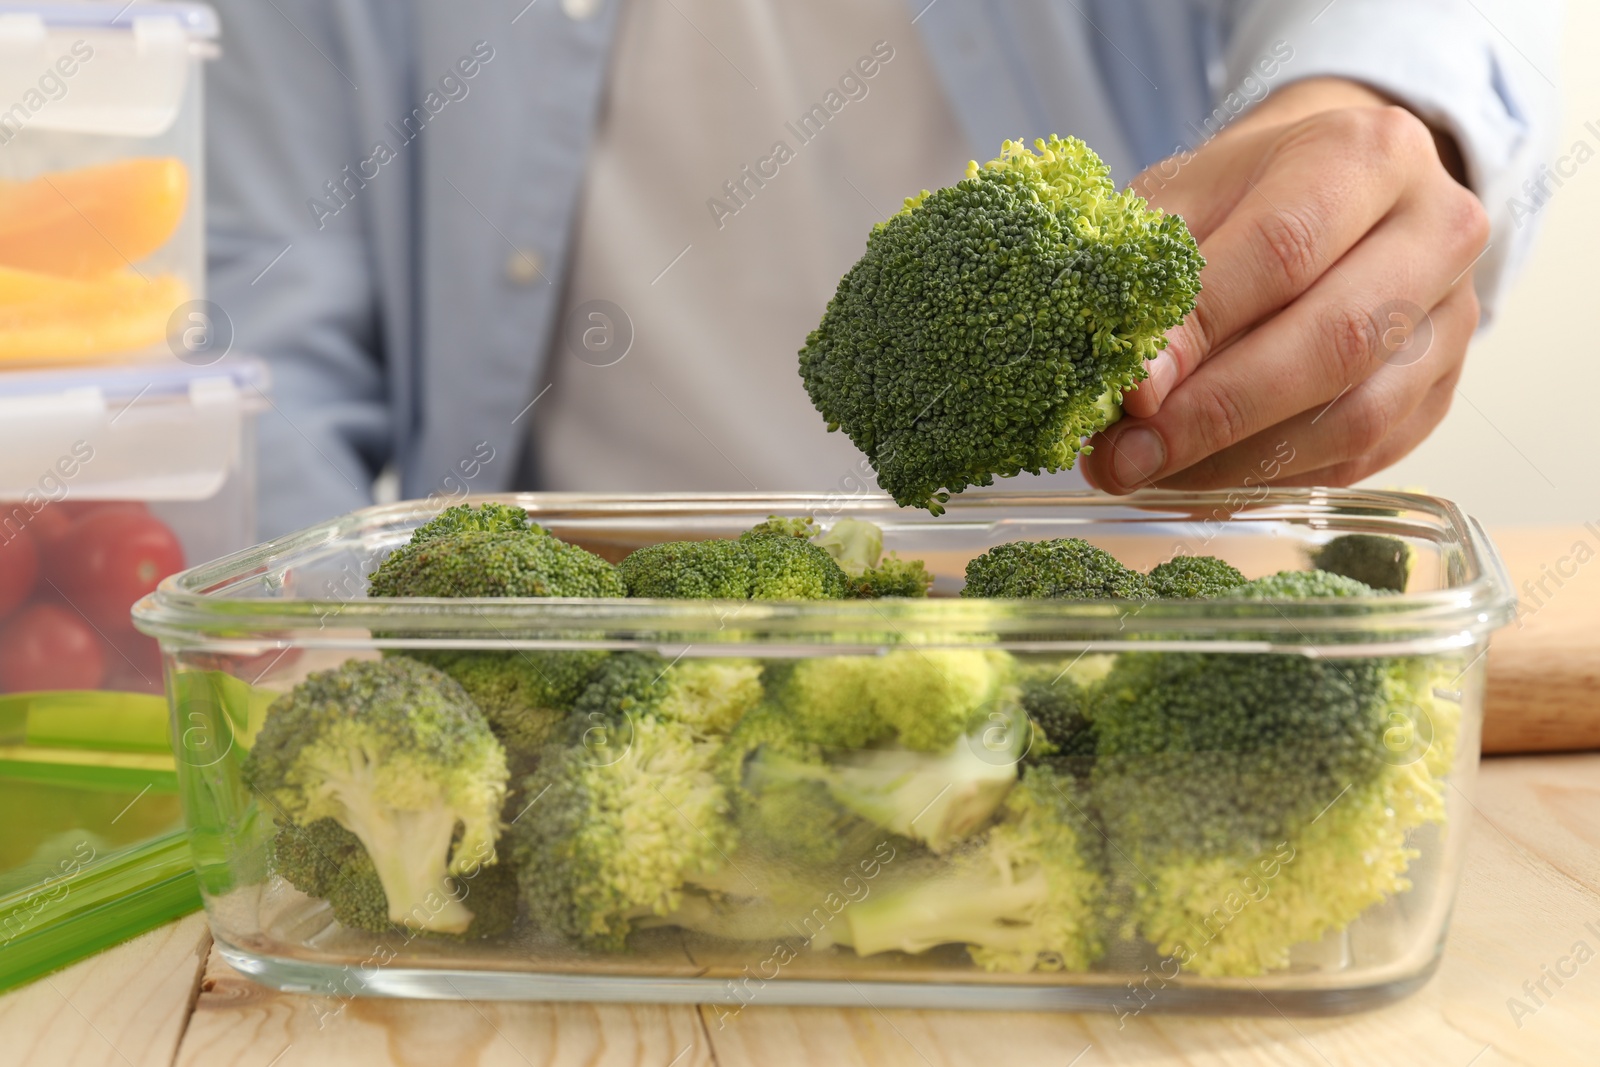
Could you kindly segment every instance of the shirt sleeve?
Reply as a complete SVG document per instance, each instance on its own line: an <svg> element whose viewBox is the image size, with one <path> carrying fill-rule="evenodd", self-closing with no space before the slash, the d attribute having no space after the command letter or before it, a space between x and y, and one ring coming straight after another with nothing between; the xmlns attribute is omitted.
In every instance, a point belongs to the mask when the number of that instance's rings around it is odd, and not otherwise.
<svg viewBox="0 0 1600 1067"><path fill-rule="evenodd" d="M1543 203L1554 190L1547 161L1554 155L1558 132L1557 56L1561 15L1559 0L1236 0L1225 55L1224 90L1255 100L1261 93L1243 91L1260 83L1260 57L1288 55L1271 80L1271 88L1310 77L1335 76L1360 81L1404 104L1433 127L1452 134L1462 151L1468 183L1487 208L1492 224L1490 242L1476 268L1475 283L1487 322L1532 244Z"/></svg>
<svg viewBox="0 0 1600 1067"><path fill-rule="evenodd" d="M234 324L234 350L264 357L271 368L273 385L258 427L260 451L258 534L272 537L370 503L372 478L392 450L392 419L384 370L367 212L359 199L331 219L319 205L340 205L328 186L345 178L355 153L354 77L363 77L352 59L353 39L366 36L359 0L277 0L218 0L225 50L207 72L208 292Z"/></svg>

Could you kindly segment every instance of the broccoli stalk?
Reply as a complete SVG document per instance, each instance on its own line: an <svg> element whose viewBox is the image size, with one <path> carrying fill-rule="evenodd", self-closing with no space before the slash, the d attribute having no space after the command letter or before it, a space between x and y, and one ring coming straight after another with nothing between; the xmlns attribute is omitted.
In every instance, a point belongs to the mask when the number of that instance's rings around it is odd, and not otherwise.
<svg viewBox="0 0 1600 1067"><path fill-rule="evenodd" d="M809 781L823 786L835 804L885 830L925 843L933 852L945 852L983 827L1017 781L1016 761L1021 751L991 753L984 749L981 736L963 736L942 753L919 752L895 746L844 752L825 763L769 754L758 757L749 770L754 790Z"/></svg>
<svg viewBox="0 0 1600 1067"><path fill-rule="evenodd" d="M333 820L325 817L307 825L283 824L273 842L274 870L305 894L325 899L335 919L345 927L380 932L396 929L397 924L391 920L385 890L374 865L359 838ZM470 864L453 880L451 897L468 906L473 917L463 936L477 938L496 936L510 929L517 914L516 876L509 863Z"/></svg>
<svg viewBox="0 0 1600 1067"><path fill-rule="evenodd" d="M874 465L880 486L900 504L941 512L949 494L1023 472L1053 471L1072 466L1084 440L1116 418L1122 393L1146 376L1145 362L1166 346L1165 335L1193 309L1203 260L1182 219L1149 209L1134 193L1117 191L1108 168L1081 140L1052 137L1030 149L1018 142L1005 141L1001 154L952 187L910 198L901 212L873 229L863 257L847 272L798 358L807 392L830 430L843 430Z"/></svg>
<svg viewBox="0 0 1600 1067"><path fill-rule="evenodd" d="M944 944L963 943L976 964L993 971L1082 970L1099 954L1100 934L1097 923L1103 884L1083 846L1085 819L1070 796L1075 787L1072 778L1030 766L1007 799L1000 823L943 863L920 863L891 875L890 884L844 911L845 925L832 937L864 956L892 950L916 954Z"/></svg>
<svg viewBox="0 0 1600 1067"><path fill-rule="evenodd" d="M369 856L385 895L390 921L436 932L463 933L474 916L453 892L448 878L495 860L494 846L508 778L505 752L461 687L437 670L402 656L376 662L350 661L335 669L314 674L272 704L244 766L245 781L272 806L280 820L302 825L329 818L356 836Z"/></svg>

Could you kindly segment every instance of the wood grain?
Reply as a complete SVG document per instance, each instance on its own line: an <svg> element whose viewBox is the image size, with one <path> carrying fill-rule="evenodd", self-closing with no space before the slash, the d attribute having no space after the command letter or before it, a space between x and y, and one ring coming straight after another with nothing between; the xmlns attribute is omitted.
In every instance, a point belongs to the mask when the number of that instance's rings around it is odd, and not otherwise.
<svg viewBox="0 0 1600 1067"><path fill-rule="evenodd" d="M1600 528L1542 528L1499 529L1493 533L1520 597L1518 620L1494 636L1488 659L1488 686L1483 739L1484 751L1493 753L1600 749Z"/></svg>
<svg viewBox="0 0 1600 1067"><path fill-rule="evenodd" d="M0 997L0 1067L167 1067L175 1055L211 943L203 915L194 914L157 929Z"/></svg>
<svg viewBox="0 0 1600 1067"><path fill-rule="evenodd" d="M213 951L176 1064L181 1067L298 1067L316 1064L347 1064L353 1067L578 1067L705 1067L713 1062L708 1041L693 1007L681 1006L435 1001L310 997L271 991L242 976Z"/></svg>

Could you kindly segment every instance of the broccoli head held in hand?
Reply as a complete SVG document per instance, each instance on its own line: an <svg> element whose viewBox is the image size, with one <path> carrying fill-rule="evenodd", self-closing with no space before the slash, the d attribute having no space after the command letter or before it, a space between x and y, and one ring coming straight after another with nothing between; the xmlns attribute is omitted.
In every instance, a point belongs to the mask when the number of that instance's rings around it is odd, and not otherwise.
<svg viewBox="0 0 1600 1067"><path fill-rule="evenodd" d="M1118 418L1122 393L1146 376L1145 362L1165 346L1164 335L1193 309L1203 260L1182 219L1156 211L1130 191L1116 192L1106 165L1081 140L1050 137L1031 151L1019 142L1006 141L999 156L951 187L909 198L903 210L874 229L864 255L846 275L800 354L800 371L809 395L831 429L842 429L877 469L879 484L903 506L922 506L937 514L950 493L1016 474L1070 468L1087 437Z"/></svg>
<svg viewBox="0 0 1600 1067"><path fill-rule="evenodd" d="M352 833L365 848L383 890L390 922L432 932L464 933L475 918L448 879L496 860L494 846L508 778L505 752L461 686L436 669L398 655L379 661L349 661L336 669L315 673L272 704L243 769L245 779L280 820L305 825L328 818Z"/></svg>

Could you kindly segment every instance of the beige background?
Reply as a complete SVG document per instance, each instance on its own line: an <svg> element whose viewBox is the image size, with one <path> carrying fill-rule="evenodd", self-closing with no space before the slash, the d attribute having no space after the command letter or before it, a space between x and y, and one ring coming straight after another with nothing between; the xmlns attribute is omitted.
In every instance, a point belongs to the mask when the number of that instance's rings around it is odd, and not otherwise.
<svg viewBox="0 0 1600 1067"><path fill-rule="evenodd" d="M1366 485L1416 487L1454 499L1483 520L1496 525L1600 520L1600 342L1600 136L1583 128L1591 120L1600 130L1600 66L1592 56L1593 43L1600 34L1600 4L1568 3L1561 70L1547 72L1563 84L1564 111L1557 159L1582 139L1597 153L1555 192L1539 214L1543 228L1533 252L1495 320L1476 340L1449 416L1426 443L1399 464L1367 480Z"/></svg>

